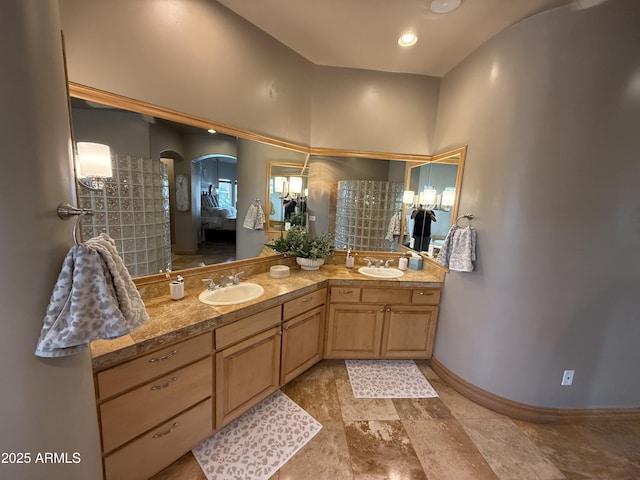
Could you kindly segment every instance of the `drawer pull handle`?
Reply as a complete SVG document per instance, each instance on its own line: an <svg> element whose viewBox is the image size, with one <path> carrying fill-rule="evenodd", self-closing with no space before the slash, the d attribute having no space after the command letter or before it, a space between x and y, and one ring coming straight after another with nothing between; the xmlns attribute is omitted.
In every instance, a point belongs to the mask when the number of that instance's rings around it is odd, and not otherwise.
<svg viewBox="0 0 640 480"><path fill-rule="evenodd" d="M349 294L353 293L353 290L339 290L337 291L341 294Z"/></svg>
<svg viewBox="0 0 640 480"><path fill-rule="evenodd" d="M152 386L150 390L155 391L157 391L168 387L177 381L178 377L177 376L173 376L166 384L162 385L158 385Z"/></svg>
<svg viewBox="0 0 640 480"><path fill-rule="evenodd" d="M304 299L300 302L302 303L306 303L312 300L312 299L313 298L309 297Z"/></svg>
<svg viewBox="0 0 640 480"><path fill-rule="evenodd" d="M149 359L150 364L151 363L160 362L168 359L177 354L177 350L174 350L169 353L165 355L160 357L156 357Z"/></svg>
<svg viewBox="0 0 640 480"><path fill-rule="evenodd" d="M431 296L435 294L432 292L426 293L421 291L419 294L422 295L427 296Z"/></svg>
<svg viewBox="0 0 640 480"><path fill-rule="evenodd" d="M178 427L179 423L180 422L176 422L171 425L171 427L166 432L154 434L152 437L154 439L160 438L169 434L176 428Z"/></svg>

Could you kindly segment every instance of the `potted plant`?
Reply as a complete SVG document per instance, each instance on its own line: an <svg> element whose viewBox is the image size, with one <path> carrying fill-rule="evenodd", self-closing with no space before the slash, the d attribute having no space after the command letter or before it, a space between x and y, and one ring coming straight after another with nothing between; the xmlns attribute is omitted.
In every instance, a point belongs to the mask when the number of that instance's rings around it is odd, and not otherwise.
<svg viewBox="0 0 640 480"><path fill-rule="evenodd" d="M301 226L295 225L287 231L286 236L282 236L267 246L279 252L295 256L297 262L303 270L317 270L324 262L326 257L332 253L334 248L331 244L328 235L322 235L314 236Z"/></svg>

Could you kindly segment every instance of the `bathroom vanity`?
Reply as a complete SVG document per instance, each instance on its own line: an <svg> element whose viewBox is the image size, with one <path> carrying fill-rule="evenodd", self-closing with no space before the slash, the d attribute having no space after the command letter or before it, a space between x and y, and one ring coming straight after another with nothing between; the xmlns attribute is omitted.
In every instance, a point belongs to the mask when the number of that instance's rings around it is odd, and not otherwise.
<svg viewBox="0 0 640 480"><path fill-rule="evenodd" d="M276 280L266 273L271 265L293 260L278 256L273 258L248 260L216 265L180 273L185 277L186 293L182 300L173 301L164 289L166 281L139 283L151 321L130 335L111 341L97 341L92 344L97 406L100 424L105 479L147 479L323 358L430 358L437 320L439 299L445 272L436 268L408 272L400 279L372 279L340 265L325 265L317 272L305 272L292 267L291 277ZM259 298L238 305L210 306L198 301L202 277L216 277L246 269L250 282L261 284L266 292Z"/></svg>

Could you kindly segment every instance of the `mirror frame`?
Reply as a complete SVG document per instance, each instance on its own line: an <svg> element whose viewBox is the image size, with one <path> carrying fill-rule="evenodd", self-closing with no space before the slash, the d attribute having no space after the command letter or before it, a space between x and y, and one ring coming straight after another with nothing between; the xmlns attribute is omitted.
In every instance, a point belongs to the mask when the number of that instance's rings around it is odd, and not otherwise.
<svg viewBox="0 0 640 480"><path fill-rule="evenodd" d="M405 172L405 190L409 190L412 169L436 163L445 164L455 164L459 166L456 174L456 191L454 200L454 204L451 210L451 223L449 227L453 226L458 219L459 205L466 156L467 146L463 146L434 155L430 160L422 162L407 162ZM403 215L407 215L407 205L403 203ZM404 225L402 225L401 232L401 238L404 238Z"/></svg>
<svg viewBox="0 0 640 480"><path fill-rule="evenodd" d="M308 186L308 166L305 164L290 162L269 160L267 163L266 182L265 194L266 196L266 201L264 205L265 209L269 207L271 201L270 194L270 183L272 176L271 172L273 167L286 167L296 169L301 172L297 176L307 177L307 188ZM267 226L265 230L269 234L279 233L283 231L284 227L284 218L283 221L283 228L281 229L271 228L270 215L266 215L266 210L265 215L267 219Z"/></svg>

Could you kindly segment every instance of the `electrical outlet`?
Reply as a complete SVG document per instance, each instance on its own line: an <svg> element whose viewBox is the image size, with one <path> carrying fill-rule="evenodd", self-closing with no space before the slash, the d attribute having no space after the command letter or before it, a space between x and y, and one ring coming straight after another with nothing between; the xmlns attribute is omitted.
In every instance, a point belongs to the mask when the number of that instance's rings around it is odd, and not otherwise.
<svg viewBox="0 0 640 480"><path fill-rule="evenodd" d="M562 380L561 383L562 386L568 386L572 385L574 375L575 371L573 370L565 370L563 374Z"/></svg>

